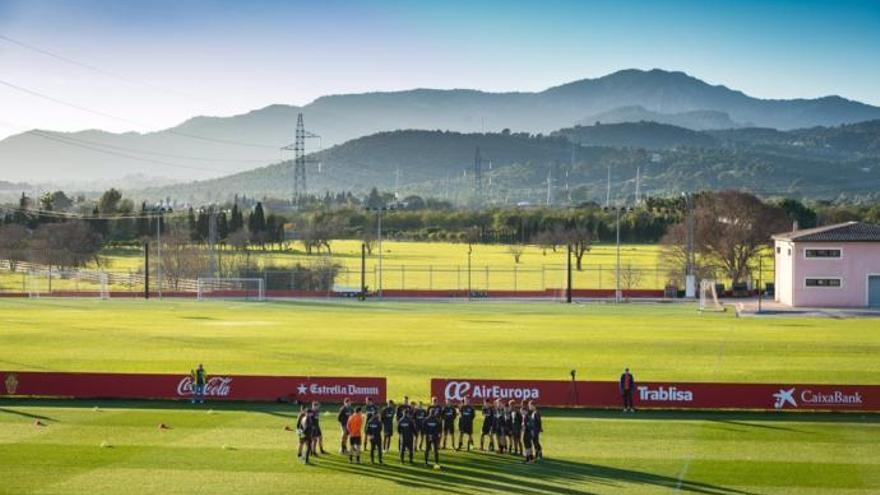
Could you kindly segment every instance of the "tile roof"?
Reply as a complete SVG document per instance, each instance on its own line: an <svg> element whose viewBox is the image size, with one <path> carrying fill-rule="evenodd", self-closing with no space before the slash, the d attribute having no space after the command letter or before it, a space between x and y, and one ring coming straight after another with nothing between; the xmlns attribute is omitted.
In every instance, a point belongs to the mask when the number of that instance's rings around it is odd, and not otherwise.
<svg viewBox="0 0 880 495"><path fill-rule="evenodd" d="M773 240L782 240L798 242L880 242L880 225L851 221L853 222L849 222L778 234L773 236Z"/></svg>

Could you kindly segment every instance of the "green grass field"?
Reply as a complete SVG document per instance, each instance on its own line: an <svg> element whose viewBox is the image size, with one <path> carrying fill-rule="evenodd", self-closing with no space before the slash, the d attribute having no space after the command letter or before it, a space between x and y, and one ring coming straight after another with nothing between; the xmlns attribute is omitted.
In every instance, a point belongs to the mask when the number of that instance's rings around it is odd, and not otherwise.
<svg viewBox="0 0 880 495"><path fill-rule="evenodd" d="M383 245L382 286L387 289L467 289L467 245L459 243L385 241ZM565 287L565 249L554 251L527 245L518 265L505 245L474 245L471 262L471 287L475 290L539 290ZM621 247L622 287L662 289L668 280L668 268L664 263L660 245L626 244ZM616 283L616 248L614 244L598 243L585 256L582 270L573 272L573 285L577 288L614 288ZM360 241L338 240L332 242L332 261L344 268L337 279L338 286L358 287L360 282ZM259 266L288 267L298 263L309 265L327 253L307 256L296 242L291 251L251 249L251 260ZM104 265L101 269L116 273L137 273L143 269L143 252L134 248L113 248L103 252ZM23 274L0 271L0 291L27 291ZM57 290L97 290L98 284L55 279L52 286ZM372 288L378 287L378 249L366 261L367 285ZM124 278L111 289L142 291L144 286L138 282L126 284ZM769 281L773 280L772 256L764 262L764 278ZM35 284L43 291L48 289L48 279L42 279Z"/></svg>
<svg viewBox="0 0 880 495"><path fill-rule="evenodd" d="M698 315L691 304L664 304L454 303L313 301L257 303L174 301L41 300L0 300L0 369L73 371L186 372L197 362L204 362L210 373L349 375L388 376L390 396L427 397L430 377L441 376L566 379L569 368L577 368L581 379L613 380L624 366L632 366L639 380L663 380L852 383L880 383L880 337L875 319L735 318L732 314ZM642 412L624 417L615 412L545 411L546 463L525 467L508 456L443 453L444 470L399 466L393 458L385 467L351 466L337 454L318 459L314 467L296 463L293 434L282 429L294 422L295 410L287 405L217 404L202 406L164 402L0 401L0 493L289 493L414 492L559 494L604 493L878 493L880 478L880 417L871 415ZM323 422L328 445L334 451L338 440L331 413Z"/></svg>

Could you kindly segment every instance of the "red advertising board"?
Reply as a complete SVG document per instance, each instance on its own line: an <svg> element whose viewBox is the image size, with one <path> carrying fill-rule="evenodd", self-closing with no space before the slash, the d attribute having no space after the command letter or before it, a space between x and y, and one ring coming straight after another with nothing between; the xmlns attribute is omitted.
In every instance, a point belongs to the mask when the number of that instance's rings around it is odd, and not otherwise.
<svg viewBox="0 0 880 495"><path fill-rule="evenodd" d="M189 399L194 391L190 375L155 374L74 373L0 371L0 396L18 396L135 399ZM386 399L386 379L371 377L337 377L214 375L208 377L204 398L211 400L268 401L287 400L341 402L346 396L361 402L367 395L380 402Z"/></svg>
<svg viewBox="0 0 880 495"><path fill-rule="evenodd" d="M749 384L723 383L647 382L636 384L633 396L635 408L652 408L790 410L880 411L880 385ZM617 382L466 379L435 379L431 379L431 394L441 399L458 400L467 397L476 403L497 398L504 400L533 400L544 406L607 408L621 408L622 402Z"/></svg>

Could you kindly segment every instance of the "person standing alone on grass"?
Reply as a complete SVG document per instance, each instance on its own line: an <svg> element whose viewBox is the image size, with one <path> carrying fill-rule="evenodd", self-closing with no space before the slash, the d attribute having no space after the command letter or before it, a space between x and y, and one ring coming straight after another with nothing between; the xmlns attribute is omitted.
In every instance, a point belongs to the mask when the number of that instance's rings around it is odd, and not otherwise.
<svg viewBox="0 0 880 495"><path fill-rule="evenodd" d="M203 404L204 400L206 381L206 373L202 364L199 364L195 370L191 370L192 386L192 396L191 403L195 404L197 402Z"/></svg>
<svg viewBox="0 0 880 495"><path fill-rule="evenodd" d="M468 438L467 449L469 452L474 444L473 437L473 425L475 417L475 408L469 404L469 399L465 397L460 408L459 421L459 436L457 450L463 450L463 439L466 434Z"/></svg>
<svg viewBox="0 0 880 495"><path fill-rule="evenodd" d="M413 464L415 433L415 423L411 413L408 409L398 420L397 426L399 441L399 450L401 463L404 463L405 452L408 452L410 464Z"/></svg>
<svg viewBox="0 0 880 495"><path fill-rule="evenodd" d="M439 414L439 408L431 408L429 414L424 423L424 436L426 440L425 449L425 464L429 465L429 454L433 448L434 454L435 465L439 467L439 445L442 426L442 421Z"/></svg>
<svg viewBox="0 0 880 495"><path fill-rule="evenodd" d="M383 464L383 440L382 436L383 430L383 419L379 414L375 414L368 419L365 430L366 430L366 435L370 444L370 458L371 464L375 464L375 453L378 451L379 464Z"/></svg>
<svg viewBox="0 0 880 495"><path fill-rule="evenodd" d="M361 444L361 435L363 424L362 408L357 407L352 415L348 418L346 426L350 444L349 455L349 463L352 463L356 459L357 463L360 464Z"/></svg>
<svg viewBox="0 0 880 495"><path fill-rule="evenodd" d="M386 451L390 451L392 435L393 435L393 423L397 411L393 400L388 400L387 404L381 411L382 429L384 438L383 449Z"/></svg>
<svg viewBox="0 0 880 495"><path fill-rule="evenodd" d="M634 378L629 369L630 368L626 368L620 377L619 384L619 388L623 403L623 412L635 412L633 404L633 395L635 387L635 383Z"/></svg>
<svg viewBox="0 0 880 495"><path fill-rule="evenodd" d="M347 453L348 435L348 430L347 423L349 418L352 414L351 400L349 398L345 398L341 407L340 408L337 418L342 430L340 454L344 454Z"/></svg>

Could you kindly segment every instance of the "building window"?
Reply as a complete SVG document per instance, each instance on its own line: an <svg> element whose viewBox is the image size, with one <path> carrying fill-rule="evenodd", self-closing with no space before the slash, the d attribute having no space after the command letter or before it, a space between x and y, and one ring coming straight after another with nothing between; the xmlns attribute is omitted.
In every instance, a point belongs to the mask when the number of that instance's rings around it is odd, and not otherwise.
<svg viewBox="0 0 880 495"><path fill-rule="evenodd" d="M841 258L842 254L841 249L805 249L805 258Z"/></svg>
<svg viewBox="0 0 880 495"><path fill-rule="evenodd" d="M781 247L777 247L776 249L776 253L779 254L781 254Z"/></svg>
<svg viewBox="0 0 880 495"><path fill-rule="evenodd" d="M840 288L842 284L842 280L839 278L806 278L805 283L806 287L821 288Z"/></svg>
<svg viewBox="0 0 880 495"><path fill-rule="evenodd" d="M791 256L791 250L792 249L788 248L787 253L788 256Z"/></svg>

